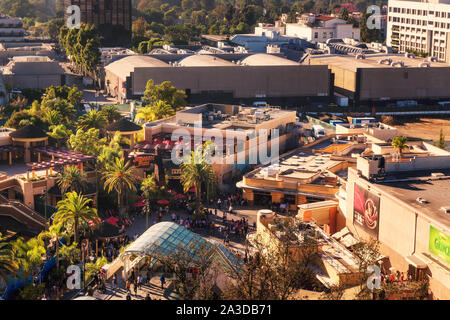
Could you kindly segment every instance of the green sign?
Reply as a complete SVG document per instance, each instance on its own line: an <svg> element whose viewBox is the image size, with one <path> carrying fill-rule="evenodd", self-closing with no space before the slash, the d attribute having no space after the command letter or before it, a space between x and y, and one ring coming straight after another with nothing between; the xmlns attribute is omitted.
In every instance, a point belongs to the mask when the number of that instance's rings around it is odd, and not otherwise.
<svg viewBox="0 0 450 320"><path fill-rule="evenodd" d="M445 261L450 264L450 237L432 226L430 226L429 249L431 253Z"/></svg>

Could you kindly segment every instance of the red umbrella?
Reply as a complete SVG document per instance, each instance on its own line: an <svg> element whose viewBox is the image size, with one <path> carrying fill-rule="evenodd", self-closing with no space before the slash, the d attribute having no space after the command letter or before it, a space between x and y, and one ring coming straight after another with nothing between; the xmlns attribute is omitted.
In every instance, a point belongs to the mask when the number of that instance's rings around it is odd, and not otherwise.
<svg viewBox="0 0 450 320"><path fill-rule="evenodd" d="M161 200L158 200L157 203L160 204L167 204L171 203L167 200L163 200L165 199Z"/></svg>
<svg viewBox="0 0 450 320"><path fill-rule="evenodd" d="M196 191L195 186L191 187L188 191L189 192L195 193Z"/></svg>
<svg viewBox="0 0 450 320"><path fill-rule="evenodd" d="M182 199L186 197L182 194L177 194L176 196L175 194L175 199Z"/></svg>
<svg viewBox="0 0 450 320"><path fill-rule="evenodd" d="M145 202L142 200L134 204L134 207L144 207L145 206Z"/></svg>
<svg viewBox="0 0 450 320"><path fill-rule="evenodd" d="M118 226L117 222L120 220L114 217L109 217L109 218L105 220L107 222L116 226Z"/></svg>

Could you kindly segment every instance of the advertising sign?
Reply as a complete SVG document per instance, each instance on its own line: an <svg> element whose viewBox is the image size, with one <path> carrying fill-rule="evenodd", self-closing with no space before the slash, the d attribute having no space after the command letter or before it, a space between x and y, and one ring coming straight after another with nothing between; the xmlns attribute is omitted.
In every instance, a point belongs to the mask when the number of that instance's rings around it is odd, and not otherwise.
<svg viewBox="0 0 450 320"><path fill-rule="evenodd" d="M450 237L432 226L430 226L429 247L429 251L434 255L446 262L450 264Z"/></svg>
<svg viewBox="0 0 450 320"><path fill-rule="evenodd" d="M134 160L136 166L139 167L146 167L150 165L150 163L154 161L155 160L154 156L142 156L140 157L136 157Z"/></svg>
<svg viewBox="0 0 450 320"><path fill-rule="evenodd" d="M380 207L380 198L376 195L356 184L354 186L354 204L353 223L360 227L365 231L377 238L378 238Z"/></svg>

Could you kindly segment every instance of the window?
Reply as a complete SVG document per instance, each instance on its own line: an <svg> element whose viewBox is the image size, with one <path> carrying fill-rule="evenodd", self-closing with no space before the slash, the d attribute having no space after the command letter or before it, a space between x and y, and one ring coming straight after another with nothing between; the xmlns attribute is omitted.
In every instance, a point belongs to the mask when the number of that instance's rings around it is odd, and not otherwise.
<svg viewBox="0 0 450 320"><path fill-rule="evenodd" d="M317 39L318 37L318 32L315 32L314 34L314 38Z"/></svg>

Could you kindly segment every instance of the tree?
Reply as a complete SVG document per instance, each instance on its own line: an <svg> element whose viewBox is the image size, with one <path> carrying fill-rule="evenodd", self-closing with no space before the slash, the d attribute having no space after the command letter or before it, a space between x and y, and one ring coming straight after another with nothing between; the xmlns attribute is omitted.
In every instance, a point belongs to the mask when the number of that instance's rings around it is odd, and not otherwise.
<svg viewBox="0 0 450 320"><path fill-rule="evenodd" d="M82 130L77 130L76 133L71 135L68 140L68 144L70 148L76 151L93 155L98 155L102 147L106 145L106 138L100 138L100 130L92 128L86 131Z"/></svg>
<svg viewBox="0 0 450 320"><path fill-rule="evenodd" d="M437 144L438 147L445 150L446 146L446 142L444 132L443 134L443 130L441 127L440 131L440 135L439 140Z"/></svg>
<svg viewBox="0 0 450 320"><path fill-rule="evenodd" d="M55 125L50 127L50 129L53 131L46 133L50 136L55 139L56 139L57 143L57 146L63 145L61 143L61 141L68 138L72 133L72 131L66 128L66 126L62 124L59 125Z"/></svg>
<svg viewBox="0 0 450 320"><path fill-rule="evenodd" d="M100 112L105 118L108 124L112 123L112 122L120 120L122 117L122 116L118 110L118 106L116 105L104 105L100 111Z"/></svg>
<svg viewBox="0 0 450 320"><path fill-rule="evenodd" d="M62 195L68 191L75 191L81 194L86 190L87 186L87 181L86 174L79 169L76 165L72 165L64 168L63 172L59 175L58 186L60 187Z"/></svg>
<svg viewBox="0 0 450 320"><path fill-rule="evenodd" d="M148 104L152 104L157 102L161 100L165 102L171 106L175 110L185 106L186 102L185 100L187 96L183 91L179 90L172 86L170 81L165 81L158 85L155 85L153 79L149 79L146 85L146 88L144 92L143 101Z"/></svg>
<svg viewBox="0 0 450 320"><path fill-rule="evenodd" d="M195 189L197 214L200 212L200 203L202 192L202 185L206 185L206 192L208 199L214 191L217 180L211 164L207 163L205 156L202 150L197 150L195 151L191 151L190 155L185 157L184 161L180 164L181 172L181 183L182 183L184 192L187 193L190 188L194 187Z"/></svg>
<svg viewBox="0 0 450 320"><path fill-rule="evenodd" d="M215 247L208 242L199 240L195 238L186 246L179 245L173 252L166 254L156 251L151 254L150 258L158 261L161 265L163 270L172 274L176 277L174 282L175 289L183 300L195 300L212 299L213 295L213 288L218 271L216 266L213 262L215 251ZM192 273L192 269L196 269L196 274Z"/></svg>
<svg viewBox="0 0 450 320"><path fill-rule="evenodd" d="M55 250L56 264L56 268L59 269L59 239L62 238L66 238L67 241L67 234L62 230L62 226L54 223L49 227L48 231L44 231L42 232L38 235L38 239L44 241L45 239L49 239L54 242L55 242Z"/></svg>
<svg viewBox="0 0 450 320"><path fill-rule="evenodd" d="M12 243L8 242L3 238L0 232L0 282L6 282L16 275L19 267L14 258L12 250Z"/></svg>
<svg viewBox="0 0 450 320"><path fill-rule="evenodd" d="M28 100L24 97L19 95L20 96L16 96L16 97L12 102L11 100L10 106L15 110L22 111L23 108L28 104Z"/></svg>
<svg viewBox="0 0 450 320"><path fill-rule="evenodd" d="M41 109L43 112L47 112L52 110L57 111L60 113L66 125L72 123L76 116L76 111L75 107L71 103L64 99L57 97L58 98L50 99L46 99L42 101L41 105Z"/></svg>
<svg viewBox="0 0 450 320"><path fill-rule="evenodd" d="M153 111L151 107L152 106L146 106L138 109L136 116L136 119L139 120L144 120L145 124L146 123L153 119Z"/></svg>
<svg viewBox="0 0 450 320"><path fill-rule="evenodd" d="M277 237L277 241L263 237L258 233L252 242L253 253L242 267L240 272L236 271L230 274L232 280L228 284L225 291L225 299L252 300L283 300L292 299L296 292L302 288L311 290L317 283L312 268L314 260L318 251L318 245L314 231L304 230L303 237L298 237L298 231L302 223L289 218L273 221L282 236Z"/></svg>
<svg viewBox="0 0 450 320"><path fill-rule="evenodd" d="M135 183L137 183L138 179L135 172L135 168L132 166L130 166L131 162L127 162L122 158L116 158L114 162L109 166L108 166L103 174L104 180L104 189L111 193L114 189L118 196L118 204L119 212L122 213L122 202L123 194L129 190L136 191Z"/></svg>
<svg viewBox="0 0 450 320"><path fill-rule="evenodd" d="M407 138L403 136L398 136L394 138L392 142L392 145L398 152L401 160L403 157L403 150L408 148L407 144Z"/></svg>
<svg viewBox="0 0 450 320"><path fill-rule="evenodd" d="M65 198L57 203L57 211L54 217L54 223L65 227L68 223L73 225L74 238L74 242L79 243L79 226L81 221L88 223L90 221L97 222L98 220L97 209L89 207L89 203L91 203L92 199L85 198L82 194L78 194L78 193L74 191L65 194Z"/></svg>
<svg viewBox="0 0 450 320"><path fill-rule="evenodd" d="M341 9L339 13L339 18L343 20L348 21L349 17L349 11L345 7Z"/></svg>
<svg viewBox="0 0 450 320"><path fill-rule="evenodd" d="M381 256L379 252L379 241L371 238L370 240L366 241L361 241L356 244L352 247L352 251L354 255L358 261L358 266L360 278L360 294L364 292L366 283L370 273L367 273L368 267L372 265L376 265Z"/></svg>
<svg viewBox="0 0 450 320"><path fill-rule="evenodd" d="M143 17L139 17L133 22L132 29L133 34L139 36L144 36L147 27L147 23L145 19Z"/></svg>
<svg viewBox="0 0 450 320"><path fill-rule="evenodd" d="M84 130L92 128L99 129L104 129L107 123L107 121L104 114L103 114L99 111L95 110L91 110L90 112L82 116L78 119L77 125L77 129L80 129Z"/></svg>
<svg viewBox="0 0 450 320"><path fill-rule="evenodd" d="M174 115L176 113L175 112L171 106L166 102L161 100L152 104L147 108L149 109L145 109L146 107L140 109L144 109L140 114L138 109L138 115L141 114L141 117L144 117L144 120L149 114L152 121L161 119L169 117Z"/></svg>

